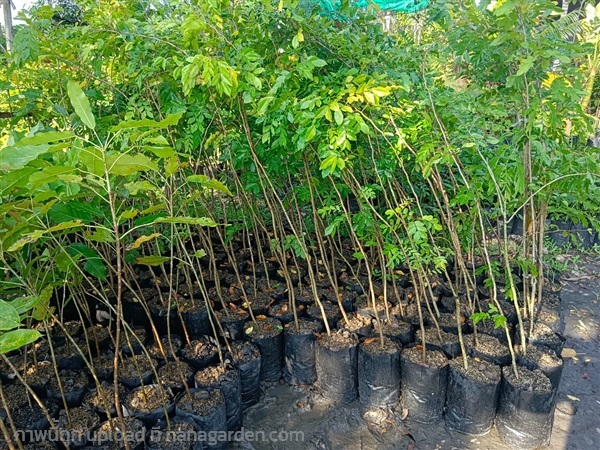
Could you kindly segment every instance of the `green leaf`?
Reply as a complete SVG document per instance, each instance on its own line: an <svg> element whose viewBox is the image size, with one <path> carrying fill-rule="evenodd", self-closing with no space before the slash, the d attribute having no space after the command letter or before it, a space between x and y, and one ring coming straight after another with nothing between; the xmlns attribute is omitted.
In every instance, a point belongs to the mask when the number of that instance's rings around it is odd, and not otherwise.
<svg viewBox="0 0 600 450"><path fill-rule="evenodd" d="M103 152L101 149L93 147L87 147L82 149L79 155L79 160L86 168L92 174L100 176L104 174L104 169Z"/></svg>
<svg viewBox="0 0 600 450"><path fill-rule="evenodd" d="M161 233L153 233L149 235L140 236L140 237L136 239L134 243L127 247L127 250L132 250L138 248L144 243L149 241L157 237L161 236Z"/></svg>
<svg viewBox="0 0 600 450"><path fill-rule="evenodd" d="M194 182L199 183L206 188L216 190L225 193L230 196L234 196L233 195L230 189L221 182L215 179L210 179L205 175L192 175L185 178L189 182Z"/></svg>
<svg viewBox="0 0 600 450"><path fill-rule="evenodd" d="M43 320L48 315L48 311L50 304L50 300L52 296L53 292L53 286L46 286L39 295L37 299L36 303L32 312L32 317L37 320Z"/></svg>
<svg viewBox="0 0 600 450"><path fill-rule="evenodd" d="M154 171L158 171L158 165L148 157L142 154L132 155L124 153L111 154L107 159L108 170L110 174L121 175L129 175L141 171L146 171L150 170Z"/></svg>
<svg viewBox="0 0 600 450"><path fill-rule="evenodd" d="M184 224L213 227L218 225L215 221L209 218L205 217L160 217L155 220L154 223L161 223Z"/></svg>
<svg viewBox="0 0 600 450"><path fill-rule="evenodd" d="M154 129L163 129L169 126L176 125L184 113L182 112L174 114L171 114L161 121L156 121L151 119L131 120L122 122L110 128L110 131L114 132L123 129L147 128ZM161 136L163 138L156 137L148 141L162 145L168 143L165 138Z"/></svg>
<svg viewBox="0 0 600 450"><path fill-rule="evenodd" d="M92 113L89 101L78 84L71 80L69 80L67 84L67 92L70 99L71 103L74 108L76 113L85 125L91 129L95 129L95 118Z"/></svg>
<svg viewBox="0 0 600 450"><path fill-rule="evenodd" d="M46 234L67 229L78 227L82 226L84 224L78 220L76 221L64 222L49 228L48 229L38 230L28 233L23 237L17 241L7 249L8 252L12 252L20 250L24 245L35 242L39 239Z"/></svg>
<svg viewBox="0 0 600 450"><path fill-rule="evenodd" d="M73 133L65 131L52 131L50 132L38 133L33 136L29 137L25 137L13 145L15 147L30 145L39 145L57 141L62 140L69 139L75 136Z"/></svg>
<svg viewBox="0 0 600 450"><path fill-rule="evenodd" d="M81 256L85 257L86 261L83 269L93 276L100 280L105 281L106 279L107 270L98 253L94 250L82 243L71 243L67 249L68 252L74 257Z"/></svg>
<svg viewBox="0 0 600 450"><path fill-rule="evenodd" d="M522 61L516 74L516 76L521 76L528 72L533 66L535 61L536 60L532 57L528 57Z"/></svg>
<svg viewBox="0 0 600 450"><path fill-rule="evenodd" d="M145 181L138 181L124 184L131 195L136 195L140 192L151 191L155 192L159 190L153 184L148 181L144 180Z"/></svg>
<svg viewBox="0 0 600 450"><path fill-rule="evenodd" d="M170 258L168 257L158 256L154 255L152 256L147 256L136 258L135 263L138 264L152 266L158 266L170 260Z"/></svg>
<svg viewBox="0 0 600 450"><path fill-rule="evenodd" d="M35 159L40 155L47 152L50 145L44 144L42 145L38 145L10 146L0 150L0 170L6 170L8 171L22 168L29 162Z"/></svg>
<svg viewBox="0 0 600 450"><path fill-rule="evenodd" d="M43 169L32 174L29 180L32 188L35 189L44 184L50 183L57 180L59 175L69 174L75 171L76 169L72 167L56 166L48 166Z"/></svg>
<svg viewBox="0 0 600 450"><path fill-rule="evenodd" d="M35 341L41 337L41 335L37 330L23 329L18 329L0 335L0 353L4 354L22 347Z"/></svg>
<svg viewBox="0 0 600 450"><path fill-rule="evenodd" d="M19 327L21 320L18 312L13 305L5 301L0 300L0 330L5 331L14 329Z"/></svg>
<svg viewBox="0 0 600 450"><path fill-rule="evenodd" d="M26 167L21 169L13 171L3 174L0 178L0 196L3 196L13 191L14 189L23 188L27 185L29 181L29 177L38 170L34 168L30 167Z"/></svg>

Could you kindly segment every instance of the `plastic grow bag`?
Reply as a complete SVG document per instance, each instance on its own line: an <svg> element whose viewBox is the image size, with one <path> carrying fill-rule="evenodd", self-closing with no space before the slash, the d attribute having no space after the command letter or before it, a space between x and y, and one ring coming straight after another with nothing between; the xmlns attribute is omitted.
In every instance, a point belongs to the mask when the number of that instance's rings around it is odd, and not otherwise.
<svg viewBox="0 0 600 450"><path fill-rule="evenodd" d="M358 346L356 342L349 347L336 350L331 350L325 347L318 341L316 345L316 367L318 384L323 396L336 402L346 403L350 403L356 399L358 395Z"/></svg>
<svg viewBox="0 0 600 450"><path fill-rule="evenodd" d="M400 346L394 341L386 343L387 347L385 351L379 352L373 352L366 350L364 343L359 346L358 355L358 369L359 399L361 404L368 407L394 407L398 402L399 398L400 376ZM371 345L378 345L381 341L378 339Z"/></svg>

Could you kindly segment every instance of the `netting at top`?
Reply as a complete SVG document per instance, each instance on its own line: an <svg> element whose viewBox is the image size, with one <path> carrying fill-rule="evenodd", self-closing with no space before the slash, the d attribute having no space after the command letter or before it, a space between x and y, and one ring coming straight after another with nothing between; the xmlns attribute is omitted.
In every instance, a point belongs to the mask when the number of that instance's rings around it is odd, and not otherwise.
<svg viewBox="0 0 600 450"><path fill-rule="evenodd" d="M374 4L382 10L396 11L399 12L415 13L424 9L429 5L431 0L351 0L349 1L358 7L366 7ZM340 0L318 0L324 11L333 13L339 9L341 3Z"/></svg>

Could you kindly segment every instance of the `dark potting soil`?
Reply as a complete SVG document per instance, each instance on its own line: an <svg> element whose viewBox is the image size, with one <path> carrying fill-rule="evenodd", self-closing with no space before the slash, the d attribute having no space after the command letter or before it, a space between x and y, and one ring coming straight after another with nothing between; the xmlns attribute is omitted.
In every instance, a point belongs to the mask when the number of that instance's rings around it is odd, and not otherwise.
<svg viewBox="0 0 600 450"><path fill-rule="evenodd" d="M104 353L99 357L95 357L92 362L95 371L97 375L100 379L111 379L114 372L114 352L109 351Z"/></svg>
<svg viewBox="0 0 600 450"><path fill-rule="evenodd" d="M100 424L100 420L94 410L84 407L76 407L74 408L69 408L68 415L66 410L60 410L57 424L56 425L59 430L68 430L71 437L73 437L74 444L80 443L80 445L85 444L86 440L86 434Z"/></svg>
<svg viewBox="0 0 600 450"><path fill-rule="evenodd" d="M191 447L193 443L185 437L190 436L194 436L198 431L197 425L191 421L177 416L170 419L168 424L164 421L159 422L160 425L154 427L153 429L162 431L159 433L151 431L148 435L148 450L190 450L190 448L203 448L200 442L196 443L197 446Z"/></svg>
<svg viewBox="0 0 600 450"><path fill-rule="evenodd" d="M455 353L451 356L456 356L457 350L459 351L459 345L458 336L452 333L440 329L439 336L436 328L425 328L425 343L439 349L443 349L447 353ZM415 333L415 342L422 345L422 335L420 327ZM441 340L439 339L441 334Z"/></svg>
<svg viewBox="0 0 600 450"><path fill-rule="evenodd" d="M194 369L184 362L180 360L176 361L170 361L158 369L158 383L166 389L177 390L184 388L184 379L189 388L194 375Z"/></svg>
<svg viewBox="0 0 600 450"><path fill-rule="evenodd" d="M260 352L257 346L249 342L235 342L231 344L231 351L230 355L233 362L236 366L242 365L260 358L261 357Z"/></svg>
<svg viewBox="0 0 600 450"><path fill-rule="evenodd" d="M100 385L86 393L83 400L83 406L93 409L100 412L106 413L107 409L114 415L114 384L109 382L104 381ZM119 383L119 397L122 402L125 399L128 392L127 388Z"/></svg>
<svg viewBox="0 0 600 450"><path fill-rule="evenodd" d="M563 367L563 361L561 357L557 356L555 352L547 347L535 345L527 345L525 355L520 345L515 345L515 351L518 364L526 367L531 370L540 369L550 380L554 387L558 387L562 373Z"/></svg>
<svg viewBox="0 0 600 450"><path fill-rule="evenodd" d="M60 381L62 388L65 393L72 393L88 387L89 385L89 380L86 374L78 371L63 370L59 372ZM56 376L49 381L48 385L49 397L61 399L62 396Z"/></svg>
<svg viewBox="0 0 600 450"><path fill-rule="evenodd" d="M552 392L553 388L552 384L548 378L539 370L530 370L524 367L520 366L517 367L518 379L517 379L513 370L512 366L507 366L502 369L503 377L509 381L511 385L518 387L523 391L527 391L536 394L548 394Z"/></svg>
<svg viewBox="0 0 600 450"><path fill-rule="evenodd" d="M372 337L367 339L361 343L361 351L364 351L370 354L377 355L392 354L400 351L400 346L397 342L389 338L384 337L383 343L379 337Z"/></svg>
<svg viewBox="0 0 600 450"><path fill-rule="evenodd" d="M29 364L21 373L21 374L28 384L37 392L39 388L45 391L46 386L51 379L55 377L55 366L49 361L38 361L40 362Z"/></svg>
<svg viewBox="0 0 600 450"><path fill-rule="evenodd" d="M556 333L548 326L542 323L534 323L533 332L529 333L530 323L527 319L523 323L525 333L526 341L531 344L543 345L552 349L559 354L562 349L565 338ZM517 328L515 335L515 340L518 345L522 341L520 340L521 336L520 332Z"/></svg>
<svg viewBox="0 0 600 450"><path fill-rule="evenodd" d="M6 403L13 409L17 409L22 406L28 405L30 401L30 397L27 390L23 385L19 384L10 385L2 386L4 398L6 399Z"/></svg>
<svg viewBox="0 0 600 450"><path fill-rule="evenodd" d="M358 312L365 315L369 315L375 318L375 310L381 319L385 314L385 306L387 302L388 309L392 309L393 305L390 301L386 301L382 298L377 298L375 304L376 310L373 306L372 300L370 296L364 295L357 298L355 302L355 307Z"/></svg>
<svg viewBox="0 0 600 450"><path fill-rule="evenodd" d="M147 337L147 333L144 327L135 327L131 329L131 331L125 329L121 336L121 350L124 354L128 356L142 353L142 346L146 343Z"/></svg>
<svg viewBox="0 0 600 450"><path fill-rule="evenodd" d="M283 302L272 305L268 310L268 316L276 318L283 323L288 323L294 320L293 310L292 309L288 302ZM300 311L304 311L303 307ZM296 310L298 315L298 308Z"/></svg>
<svg viewBox="0 0 600 450"><path fill-rule="evenodd" d="M278 320L274 318L270 318L263 315L256 316L256 323L248 322L246 326L245 333L252 339L263 339L276 336L282 332L283 328L281 324Z"/></svg>
<svg viewBox="0 0 600 450"><path fill-rule="evenodd" d="M507 342L506 332L504 328L496 328L493 321L486 321L488 320L480 322L476 325L478 334L484 334L492 336L496 338L500 341L506 345L508 341ZM513 326L507 323L507 326L512 340Z"/></svg>
<svg viewBox="0 0 600 450"><path fill-rule="evenodd" d="M251 293L247 291L248 301L245 301L242 305L245 309L251 308L254 313L265 314L269 308L275 301L273 297L267 292L259 291L255 293Z"/></svg>
<svg viewBox="0 0 600 450"><path fill-rule="evenodd" d="M158 363L155 359L149 358L145 355L136 355L128 358L125 358L119 366L119 380L123 382L127 385L134 384L139 381L138 385L141 384L141 380L149 377L151 378L154 371L157 367Z"/></svg>
<svg viewBox="0 0 600 450"><path fill-rule="evenodd" d="M221 383L224 378L227 377L228 373L235 370L233 368L221 365L217 365L215 366L211 366L197 372L194 377L195 382L197 387L215 386Z"/></svg>
<svg viewBox="0 0 600 450"><path fill-rule="evenodd" d="M121 422L118 418L112 418L112 421L107 421L103 422L92 436L95 437L93 444L104 449L119 450L125 448L125 440L126 438L131 449L138 450L141 439L142 444L146 433L146 429L142 421L134 417L126 416L123 420L126 429L122 429Z"/></svg>
<svg viewBox="0 0 600 450"><path fill-rule="evenodd" d="M182 394L177 403L177 409L181 410L186 413L201 416L206 416L222 406L224 402L224 398L222 392L218 389L199 389L191 393L191 397L186 391Z"/></svg>
<svg viewBox="0 0 600 450"><path fill-rule="evenodd" d="M354 334L344 330L333 331L330 335L322 335L320 341L320 345L327 349L332 351L336 351L349 348L358 345L359 341L357 336Z"/></svg>
<svg viewBox="0 0 600 450"><path fill-rule="evenodd" d="M86 330L86 338L89 346L93 354L97 354L98 349L101 352L109 347L112 347L113 343L113 334L110 328L98 325L90 328Z"/></svg>
<svg viewBox="0 0 600 450"><path fill-rule="evenodd" d="M86 347L85 342L83 342L78 339L74 339L74 342L66 341L64 345L58 346L53 348L55 361L60 368L72 370L77 370L82 369L85 365L84 360L81 353L84 352ZM47 355L48 360L52 359L52 355L49 351Z"/></svg>
<svg viewBox="0 0 600 450"><path fill-rule="evenodd" d="M556 333L560 332L561 325L560 318L558 314L552 311L541 309L536 315L536 321L546 325Z"/></svg>
<svg viewBox="0 0 600 450"><path fill-rule="evenodd" d="M440 313L439 317L436 317L438 324L444 331L448 331L457 334L458 332L457 318L455 313ZM466 319L462 314L459 318L463 332L465 331L465 325Z"/></svg>
<svg viewBox="0 0 600 450"><path fill-rule="evenodd" d="M476 346L474 335L468 335L464 336L464 342L470 356L480 358L501 365L505 365L510 363L511 357L510 352L508 347L495 337L486 334L478 333Z"/></svg>
<svg viewBox="0 0 600 450"><path fill-rule="evenodd" d="M307 334L319 333L323 331L323 324L319 322L313 320L303 319L298 319L298 328L296 327L296 323L293 321L284 325L285 333L290 334L302 335Z"/></svg>
<svg viewBox="0 0 600 450"><path fill-rule="evenodd" d="M227 309L227 313L225 310L217 311L216 316L221 324L226 324L241 321L239 320L245 321L249 319L250 315L248 311L242 308L237 307L232 303Z"/></svg>
<svg viewBox="0 0 600 450"><path fill-rule="evenodd" d="M448 359L444 355L444 354L438 351L425 351L425 359L423 359L423 349L421 345L415 345L415 346L404 348L402 351L402 357L407 359L416 364L417 364L429 367L436 367L441 368L448 364Z"/></svg>
<svg viewBox="0 0 600 450"><path fill-rule="evenodd" d="M164 360L165 358L170 360L175 358L180 352L182 345L182 341L180 336L173 334L169 336L162 336L160 339L160 346L158 342L153 342L148 348L148 352L152 357L157 359Z"/></svg>
<svg viewBox="0 0 600 450"><path fill-rule="evenodd" d="M11 417L14 425L17 430L25 430L44 429L48 427L49 423L48 419L42 408L35 402L18 406L13 406L11 403ZM55 418L57 416L61 406L55 400L43 399L42 403L48 412L51 418ZM8 427L9 421L5 419L5 422ZM7 397L7 403L9 400Z"/></svg>
<svg viewBox="0 0 600 450"><path fill-rule="evenodd" d="M465 370L463 359L462 357L458 357L449 361L449 364L453 370L459 372L464 375L464 376L482 383L490 384L495 383L499 383L501 378L501 370L497 365L478 358L467 357L468 366Z"/></svg>
<svg viewBox="0 0 600 450"><path fill-rule="evenodd" d="M324 309L327 320L331 326L339 321L342 317L338 304L328 301L322 301L323 309ZM307 314L309 318L316 320L323 320L321 309L318 304L314 303L307 307Z"/></svg>
<svg viewBox="0 0 600 450"><path fill-rule="evenodd" d="M373 330L372 325L372 319L370 316L366 316L359 313L356 313L348 318L348 322L345 322L344 319L340 319L337 324L338 329L343 329L348 331L352 333L356 333L362 336L366 336L370 335Z"/></svg>
<svg viewBox="0 0 600 450"><path fill-rule="evenodd" d="M146 414L151 413L162 408L168 407L171 403L171 398L167 391L158 385L146 385L135 389L128 393L124 402L124 407L131 413L139 413Z"/></svg>
<svg viewBox="0 0 600 450"><path fill-rule="evenodd" d="M207 337L201 337L201 338L193 340L181 350L181 354L183 358L198 365L198 368L212 363L217 356L218 352L217 347L211 339Z"/></svg>

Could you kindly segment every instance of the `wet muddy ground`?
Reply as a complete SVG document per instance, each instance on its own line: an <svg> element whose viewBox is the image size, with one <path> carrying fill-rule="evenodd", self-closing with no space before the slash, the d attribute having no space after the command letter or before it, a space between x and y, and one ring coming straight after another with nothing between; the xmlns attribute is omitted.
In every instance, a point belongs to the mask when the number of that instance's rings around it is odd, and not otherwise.
<svg viewBox="0 0 600 450"><path fill-rule="evenodd" d="M264 431L255 435L255 442L243 441L232 446L236 450L346 450L385 450L400 449L417 450L436 449L511 450L503 443L494 430L485 436L473 437L447 431L442 422L426 425L414 423L400 411L362 411L358 402L343 406L332 404L318 395L314 388L295 388L280 384L265 387L263 401L246 412L244 419L244 430ZM559 390L554 420L554 426L549 449L554 450L600 449L600 257L576 258L576 264L563 274L561 281L563 285L561 318L564 335L567 339L564 354L564 368Z"/></svg>

